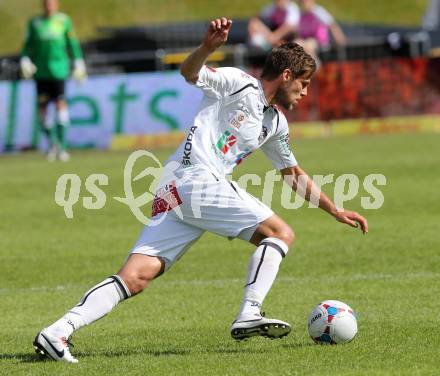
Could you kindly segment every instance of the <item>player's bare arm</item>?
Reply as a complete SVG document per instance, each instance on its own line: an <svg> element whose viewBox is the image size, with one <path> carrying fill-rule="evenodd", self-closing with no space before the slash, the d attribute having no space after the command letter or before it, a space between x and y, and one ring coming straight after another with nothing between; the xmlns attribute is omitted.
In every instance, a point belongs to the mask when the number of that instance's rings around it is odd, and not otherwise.
<svg viewBox="0 0 440 376"><path fill-rule="evenodd" d="M317 185L313 181L298 165L280 170L284 180L292 187L292 189L298 193L304 193L304 197L307 201L311 201L314 195L319 194L319 202L317 203L319 207L334 217L340 222L355 228L360 227L363 233L368 233L368 223L366 219L355 211L339 210L336 206L325 193L321 191ZM299 190L300 184L304 185L303 189Z"/></svg>
<svg viewBox="0 0 440 376"><path fill-rule="evenodd" d="M180 70L182 75L187 81L195 83L197 80L200 70L210 54L212 53L220 47L227 41L230 28L232 24L232 20L222 17L211 21L208 29L201 45L186 58L182 64Z"/></svg>

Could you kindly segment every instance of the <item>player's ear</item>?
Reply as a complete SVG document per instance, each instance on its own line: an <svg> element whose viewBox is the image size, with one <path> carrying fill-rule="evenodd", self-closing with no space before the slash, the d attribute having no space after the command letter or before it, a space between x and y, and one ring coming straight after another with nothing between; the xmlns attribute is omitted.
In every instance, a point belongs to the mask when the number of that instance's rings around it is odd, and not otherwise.
<svg viewBox="0 0 440 376"><path fill-rule="evenodd" d="M290 69L286 69L282 72L281 77L282 75L282 80L283 82L287 82L291 80L292 80L293 76L293 75Z"/></svg>

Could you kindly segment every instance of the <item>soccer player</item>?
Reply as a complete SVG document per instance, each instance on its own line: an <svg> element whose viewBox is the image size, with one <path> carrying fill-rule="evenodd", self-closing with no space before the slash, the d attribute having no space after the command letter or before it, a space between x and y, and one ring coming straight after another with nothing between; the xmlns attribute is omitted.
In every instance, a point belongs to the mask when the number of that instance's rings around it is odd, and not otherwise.
<svg viewBox="0 0 440 376"><path fill-rule="evenodd" d="M58 0L43 0L44 14L33 18L28 22L24 45L21 53L20 66L22 76L26 79L34 78L36 82L40 125L49 142L48 160L53 161L58 157L61 161L68 161L70 157L66 149L65 133L69 123L69 117L67 105L65 98L65 81L70 75L70 61L68 51L69 49L74 60L73 78L83 81L86 77L86 70L79 43L74 34L72 23L68 16L58 11ZM47 115L50 102L55 102L56 110L55 124Z"/></svg>
<svg viewBox="0 0 440 376"><path fill-rule="evenodd" d="M189 83L201 89L205 95L188 135L168 163L178 166L160 185L153 203L152 215L157 223L145 227L125 263L118 272L88 290L79 303L57 321L37 334L34 343L36 351L56 360L77 362L70 352L68 340L74 331L99 319L107 314L119 303L141 292L157 277L170 268L206 230L226 237L243 239L255 245L256 249L250 260L242 304L231 328L232 337L239 340L258 335L277 339L288 334L291 329L287 322L261 316L261 306L276 277L280 263L293 243L294 234L291 228L269 208L225 177L248 155L260 147L295 190L303 183L306 199L311 200L313 191L317 190L313 182L299 166L289 147L287 120L276 104L291 110L307 93L307 88L315 68L315 62L299 45L290 42L273 49L267 58L260 81L235 68L210 68L204 65L209 55L226 42L232 21L225 18L212 20L201 45L182 64L181 73ZM319 207L344 224L360 228L365 234L368 230L367 220L356 212L338 210L330 199L319 191Z"/></svg>

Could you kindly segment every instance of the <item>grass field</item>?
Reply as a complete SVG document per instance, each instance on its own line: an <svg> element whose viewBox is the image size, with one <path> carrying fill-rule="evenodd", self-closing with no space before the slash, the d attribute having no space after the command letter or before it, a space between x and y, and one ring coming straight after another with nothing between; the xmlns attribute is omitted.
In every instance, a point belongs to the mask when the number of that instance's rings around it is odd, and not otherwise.
<svg viewBox="0 0 440 376"><path fill-rule="evenodd" d="M244 0L233 1L227 0L218 0L214 2L206 0L60 0L61 9L71 15L79 35L82 40L97 36L97 26L124 26L136 24L141 25L162 22L167 22L187 20L203 20L223 15L234 19L255 16L264 5L268 4L271 0L255 0L250 3ZM413 25L420 25L428 0L391 0L387 1L373 0L322 0L318 2L326 7L338 20L346 22L358 22L378 24ZM0 54L15 53L20 49L27 19L40 11L40 1L33 0L0 1L0 23L2 27L2 32L0 36Z"/></svg>
<svg viewBox="0 0 440 376"><path fill-rule="evenodd" d="M117 271L142 228L126 207L110 197L123 195L122 169L129 153L74 152L72 162L65 164L49 164L38 154L0 157L0 307L0 375L106 375L115 374L138 375L319 375L438 375L440 332L438 317L440 289L439 154L440 135L418 135L373 136L295 141L297 159L310 174L355 173L362 178L371 173L383 173L387 178L387 187L381 187L385 197L384 206L379 210L365 211L360 208L360 195L347 206L366 214L370 222L370 233L366 235L336 222L317 209L284 210L280 207L279 190L275 193L272 207L296 229L297 241L282 265L277 281L263 307L268 314L289 321L295 329L289 337L274 341L257 338L238 344L230 339L229 328L240 303L248 258L254 248L238 240L229 241L208 233L166 274L153 283L149 290L117 307L110 315L75 334L73 352L81 362L76 365L39 361L32 348L32 341L38 330L55 320L78 301L86 289ZM337 299L347 302L358 312L359 334L353 343L339 346L317 346L307 337L306 318L313 307L322 299ZM106 173L109 177L109 187L104 187L108 204L100 211L83 210L78 203L74 208L74 219L66 220L62 209L54 203L55 182L62 173L76 173L84 180L90 173ZM269 165L258 152L239 168L236 177L245 172L253 172L263 176ZM252 188L251 192L261 198L261 188ZM160 157L165 158L168 152L159 152Z"/></svg>

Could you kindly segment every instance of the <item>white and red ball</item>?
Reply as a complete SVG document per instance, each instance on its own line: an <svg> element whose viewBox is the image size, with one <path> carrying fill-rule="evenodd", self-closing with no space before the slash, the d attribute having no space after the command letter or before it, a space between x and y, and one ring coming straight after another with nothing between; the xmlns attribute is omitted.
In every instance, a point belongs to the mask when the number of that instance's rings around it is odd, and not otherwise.
<svg viewBox="0 0 440 376"><path fill-rule="evenodd" d="M342 302L334 300L326 300L316 306L308 318L308 331L310 336L316 343L325 344L338 344L350 342L356 335L358 330L356 317L354 311L346 304Z"/></svg>

